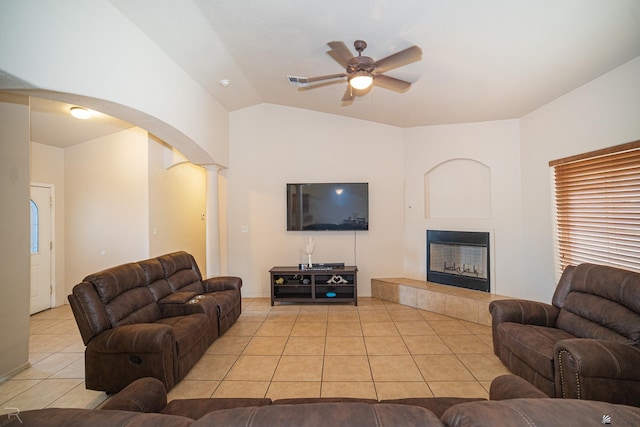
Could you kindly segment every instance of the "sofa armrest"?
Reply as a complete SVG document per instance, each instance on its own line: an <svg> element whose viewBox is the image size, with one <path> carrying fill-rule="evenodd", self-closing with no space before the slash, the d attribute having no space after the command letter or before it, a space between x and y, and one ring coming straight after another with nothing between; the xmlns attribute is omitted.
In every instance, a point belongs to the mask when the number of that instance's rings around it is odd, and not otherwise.
<svg viewBox="0 0 640 427"><path fill-rule="evenodd" d="M103 353L152 353L164 351L168 345L172 348L175 341L173 329L169 325L150 323L141 323L139 324L126 325L111 329L102 333L89 342L92 351Z"/></svg>
<svg viewBox="0 0 640 427"><path fill-rule="evenodd" d="M492 301L489 305L489 309L492 319L492 330L494 350L495 355L499 355L500 344L498 335L497 328L500 323L509 322L534 325L549 327L555 327L556 321L560 310L556 307L552 305L536 301L513 299L507 299Z"/></svg>
<svg viewBox="0 0 640 427"><path fill-rule="evenodd" d="M625 343L591 339L583 339L578 338L558 341L555 346L556 382L556 397L605 401L640 406L640 348Z"/></svg>
<svg viewBox="0 0 640 427"><path fill-rule="evenodd" d="M524 379L515 375L507 374L495 377L490 386L490 393L489 391L490 400L502 400L522 398L549 398L546 394Z"/></svg>
<svg viewBox="0 0 640 427"><path fill-rule="evenodd" d="M150 377L146 377L136 380L130 384L121 391L109 398L100 408L102 410L121 410L133 412L150 413L159 413L167 406L167 394L164 385L158 379Z"/></svg>
<svg viewBox="0 0 640 427"><path fill-rule="evenodd" d="M228 276L221 276L217 277L213 277L202 281L205 288L206 293L227 290L236 290L240 291L242 284L242 280L240 277Z"/></svg>

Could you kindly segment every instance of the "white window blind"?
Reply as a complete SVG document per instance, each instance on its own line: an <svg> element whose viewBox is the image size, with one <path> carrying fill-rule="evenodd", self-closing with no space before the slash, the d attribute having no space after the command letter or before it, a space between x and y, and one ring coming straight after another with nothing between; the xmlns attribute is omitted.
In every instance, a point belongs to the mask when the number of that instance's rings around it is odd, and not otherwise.
<svg viewBox="0 0 640 427"><path fill-rule="evenodd" d="M562 270L568 265L575 265L586 262L614 266L640 272L640 141L626 144L568 158L553 161L548 164L554 168L555 184L555 201L557 237L558 265Z"/></svg>

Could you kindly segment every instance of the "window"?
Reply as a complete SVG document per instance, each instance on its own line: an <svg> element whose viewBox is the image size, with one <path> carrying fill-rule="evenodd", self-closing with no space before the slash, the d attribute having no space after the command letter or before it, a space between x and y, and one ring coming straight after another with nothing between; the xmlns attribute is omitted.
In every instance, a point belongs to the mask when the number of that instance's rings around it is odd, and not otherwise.
<svg viewBox="0 0 640 427"><path fill-rule="evenodd" d="M640 141L639 141L550 162L549 165L554 168L555 182L555 201L557 236L557 265L561 271L567 266L587 262L614 266L631 270L640 271Z"/></svg>
<svg viewBox="0 0 640 427"><path fill-rule="evenodd" d="M31 233L30 240L30 250L31 254L39 253L39 211L38 207L34 201L30 199L30 229Z"/></svg>

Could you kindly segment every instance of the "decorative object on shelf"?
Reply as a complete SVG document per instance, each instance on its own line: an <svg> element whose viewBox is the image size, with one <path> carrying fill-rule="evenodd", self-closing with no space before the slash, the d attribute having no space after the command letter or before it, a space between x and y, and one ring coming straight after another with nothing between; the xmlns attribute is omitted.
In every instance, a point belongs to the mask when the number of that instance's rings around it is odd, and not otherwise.
<svg viewBox="0 0 640 427"><path fill-rule="evenodd" d="M279 277L275 282L276 284L281 285L285 283L285 281L283 277Z"/></svg>
<svg viewBox="0 0 640 427"><path fill-rule="evenodd" d="M344 284L349 282L340 275L333 275L328 281L327 279L327 284Z"/></svg>
<svg viewBox="0 0 640 427"><path fill-rule="evenodd" d="M307 256L308 263L308 267L311 268L313 267L312 262L311 256L313 253L315 249L315 242L312 237L309 237L308 241L305 247L305 253Z"/></svg>

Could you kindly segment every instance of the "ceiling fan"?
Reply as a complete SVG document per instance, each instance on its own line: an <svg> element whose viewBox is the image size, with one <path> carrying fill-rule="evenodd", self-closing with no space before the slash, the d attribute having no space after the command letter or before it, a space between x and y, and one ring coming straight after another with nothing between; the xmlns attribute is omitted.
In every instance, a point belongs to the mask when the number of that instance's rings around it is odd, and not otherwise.
<svg viewBox="0 0 640 427"><path fill-rule="evenodd" d="M364 40L355 40L354 46L359 55L355 56L342 41L334 41L327 43L331 48L328 54L341 65L345 68L345 72L308 78L304 77L288 76L289 82L295 85L309 89L325 85L312 83L324 82L338 79L347 78L348 85L342 100L344 102L352 101L357 93L364 94L373 85L399 92L406 92L410 87L412 83L382 74L382 73L419 60L422 56L422 50L417 46L413 46L376 61L369 57L361 55L368 45Z"/></svg>

